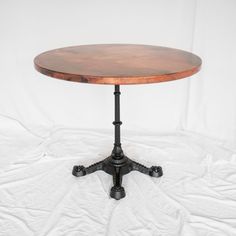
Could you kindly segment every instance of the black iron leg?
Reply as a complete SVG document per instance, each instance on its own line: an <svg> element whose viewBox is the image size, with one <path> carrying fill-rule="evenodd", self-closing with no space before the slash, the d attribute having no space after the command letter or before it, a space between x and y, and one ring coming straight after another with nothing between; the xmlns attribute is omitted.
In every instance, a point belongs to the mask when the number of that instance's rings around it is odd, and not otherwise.
<svg viewBox="0 0 236 236"><path fill-rule="evenodd" d="M121 145L120 138L120 127L122 123L120 120L120 89L119 85L115 85L115 93L114 91L115 99L115 120L113 123L115 127L115 140L113 149L111 155L105 159L101 161L91 165L89 167L85 167L80 165L78 166L74 166L73 169L72 174L77 177L83 176L92 173L96 171L101 170L113 176L113 182L114 186L111 189L110 196L115 199L118 200L125 197L125 191L122 185L122 181L123 175L127 174L131 171L138 171L144 174L154 177L161 177L163 174L161 166L153 166L149 168L141 164L130 159L124 155Z"/></svg>
<svg viewBox="0 0 236 236"><path fill-rule="evenodd" d="M159 166L153 166L149 168L137 162L133 161L132 162L132 170L138 171L144 174L149 175L153 177L161 177L163 174L162 168Z"/></svg>
<svg viewBox="0 0 236 236"><path fill-rule="evenodd" d="M81 165L75 166L73 168L72 174L77 177L83 176L89 174L93 173L94 172L99 170L103 170L103 161L101 161L96 163L95 163L89 166L90 167L85 167Z"/></svg>
<svg viewBox="0 0 236 236"><path fill-rule="evenodd" d="M122 175L120 169L121 168L115 168L115 172L113 174L113 182L114 186L112 187L110 192L110 196L115 199L118 200L124 197L125 197L125 191L123 187L121 186L122 182Z"/></svg>

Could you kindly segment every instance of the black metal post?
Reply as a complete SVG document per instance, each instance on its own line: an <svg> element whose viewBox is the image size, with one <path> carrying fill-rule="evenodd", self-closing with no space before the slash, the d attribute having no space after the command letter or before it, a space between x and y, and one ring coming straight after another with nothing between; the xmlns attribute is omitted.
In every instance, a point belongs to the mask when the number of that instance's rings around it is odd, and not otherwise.
<svg viewBox="0 0 236 236"><path fill-rule="evenodd" d="M111 198L118 200L125 197L125 192L124 187L122 187L122 177L132 171L138 171L141 173L154 177L159 177L163 175L162 168L159 166L152 166L149 168L137 162L130 159L124 155L121 145L121 140L120 127L122 123L120 120L120 86L115 84L115 89L114 93L115 97L115 119L113 123L115 127L114 131L115 135L114 146L111 155L103 160L93 164L87 167L80 165L76 165L73 167L72 174L77 177L83 176L101 170L113 176L113 182L114 186L112 186L110 193Z"/></svg>
<svg viewBox="0 0 236 236"><path fill-rule="evenodd" d="M115 89L114 93L115 97L115 120L113 123L113 124L115 127L115 138L114 147L112 153L113 158L116 159L122 159L124 155L121 147L120 132L120 127L122 123L120 120L120 87L119 85L115 85Z"/></svg>

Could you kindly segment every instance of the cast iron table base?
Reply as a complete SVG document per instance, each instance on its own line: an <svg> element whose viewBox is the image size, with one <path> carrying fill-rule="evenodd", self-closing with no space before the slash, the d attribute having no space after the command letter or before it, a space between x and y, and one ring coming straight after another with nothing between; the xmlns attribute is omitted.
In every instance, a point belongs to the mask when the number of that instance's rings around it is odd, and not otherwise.
<svg viewBox="0 0 236 236"><path fill-rule="evenodd" d="M152 177L159 177L163 175L162 168L159 166L153 166L149 168L139 163L132 160L125 156L121 146L120 137L120 126L122 123L120 120L120 86L115 84L115 93L114 91L115 99L115 120L113 123L115 127L115 138L114 147L110 156L103 160L93 164L88 167L85 167L81 165L77 165L73 167L72 174L77 177L86 176L84 175L90 174L96 171L101 170L113 176L113 184L115 185L111 188L110 195L114 199L118 200L125 197L125 191L123 186L122 188L122 181L123 175L125 175L132 171L138 171L144 174L148 175Z"/></svg>

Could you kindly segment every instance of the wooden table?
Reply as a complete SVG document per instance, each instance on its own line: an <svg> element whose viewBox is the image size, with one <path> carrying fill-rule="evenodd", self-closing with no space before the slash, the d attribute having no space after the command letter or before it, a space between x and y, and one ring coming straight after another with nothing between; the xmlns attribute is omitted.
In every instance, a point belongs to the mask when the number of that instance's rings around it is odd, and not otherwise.
<svg viewBox="0 0 236 236"><path fill-rule="evenodd" d="M110 196L118 200L125 197L125 191L122 185L122 177L130 172L135 170L153 177L159 177L163 175L161 166L153 166L149 168L128 158L124 153L121 146L120 137L120 126L122 123L120 120L120 85L156 83L180 79L190 76L198 72L201 66L201 59L197 56L191 53L181 50L171 48L148 45L124 44L98 44L96 45L85 45L61 48L45 52L37 56L34 60L35 69L44 74L56 78L70 81L86 83L114 85L115 89L114 93L115 97L115 120L113 123L115 127L115 140L113 149L110 156L101 161L86 167L79 165L73 166L72 174L77 177L83 176L101 170L113 176L113 181L114 185L111 189Z"/></svg>

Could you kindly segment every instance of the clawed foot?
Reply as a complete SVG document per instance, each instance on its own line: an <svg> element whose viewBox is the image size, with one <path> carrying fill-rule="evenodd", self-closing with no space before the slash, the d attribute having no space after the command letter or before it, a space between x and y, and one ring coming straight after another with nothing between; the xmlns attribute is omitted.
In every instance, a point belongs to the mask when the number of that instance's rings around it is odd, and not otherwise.
<svg viewBox="0 0 236 236"><path fill-rule="evenodd" d="M121 186L113 186L111 189L110 194L111 198L113 198L117 200L121 200L120 199L125 197L125 191L123 187Z"/></svg>
<svg viewBox="0 0 236 236"><path fill-rule="evenodd" d="M149 175L153 177L161 177L163 174L162 168L159 166L152 166L150 169Z"/></svg>
<svg viewBox="0 0 236 236"><path fill-rule="evenodd" d="M74 166L72 172L73 175L77 177L83 176L86 175L85 167L81 165L77 166Z"/></svg>

